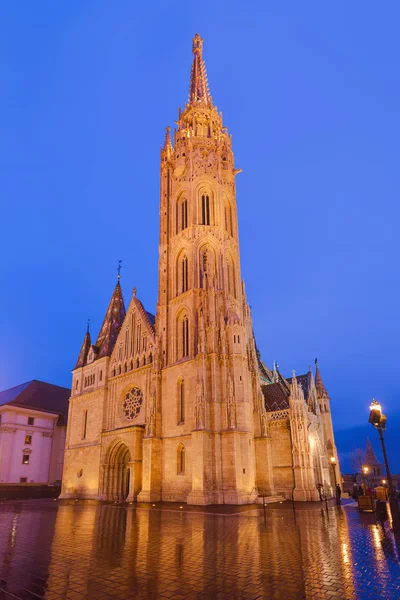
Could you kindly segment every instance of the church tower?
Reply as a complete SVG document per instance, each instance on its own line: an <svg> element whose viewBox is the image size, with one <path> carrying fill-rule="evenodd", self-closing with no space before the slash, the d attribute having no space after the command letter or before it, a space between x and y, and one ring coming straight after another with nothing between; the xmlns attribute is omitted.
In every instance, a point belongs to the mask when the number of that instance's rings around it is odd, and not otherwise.
<svg viewBox="0 0 400 600"><path fill-rule="evenodd" d="M251 319L241 280L235 188L235 176L239 171L235 169L231 138L210 95L202 53L203 41L197 33L193 40L193 55L188 102L179 115L172 142L169 127L161 151L159 283L156 325L157 353L159 363L154 385L158 417L155 434L144 439L143 489L138 500L151 501L159 498L162 489L162 500L186 500L195 504L251 502L256 496L253 412L258 382ZM153 476L159 472L160 482Z"/></svg>

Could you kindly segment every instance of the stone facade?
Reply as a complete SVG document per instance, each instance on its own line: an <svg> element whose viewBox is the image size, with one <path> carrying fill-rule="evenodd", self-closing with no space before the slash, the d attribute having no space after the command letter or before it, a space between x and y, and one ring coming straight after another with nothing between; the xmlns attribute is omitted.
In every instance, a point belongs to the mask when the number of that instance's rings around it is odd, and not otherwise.
<svg viewBox="0 0 400 600"><path fill-rule="evenodd" d="M325 391L318 395L312 375L307 390L314 402L307 402L294 377L290 383L276 370L272 373L262 363L256 348L250 311L241 277L235 180L239 170L235 169L231 138L209 93L202 53L202 40L197 34L193 40L193 60L188 104L179 114L173 141L168 127L161 154L160 177L160 210L159 285L156 318L145 310L134 290L126 313L119 278L96 343L92 344L89 331L85 336L73 376L62 496L149 502L162 500L187 502L193 504L238 504L254 502L258 496L279 493L302 500L318 499L316 484L321 482L331 494L327 440L331 445L331 453L337 458L329 410L321 412L321 397L329 408L329 399ZM272 411L261 388L274 388L283 403L283 411Z"/></svg>

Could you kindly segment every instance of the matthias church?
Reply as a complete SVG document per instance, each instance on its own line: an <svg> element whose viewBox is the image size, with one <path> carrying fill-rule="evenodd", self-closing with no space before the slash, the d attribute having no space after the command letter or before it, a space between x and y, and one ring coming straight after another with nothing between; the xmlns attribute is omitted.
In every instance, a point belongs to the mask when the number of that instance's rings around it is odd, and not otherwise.
<svg viewBox="0 0 400 600"><path fill-rule="evenodd" d="M156 316L147 311L134 291L125 303L119 276L97 339L86 332L73 373L65 454L62 497L136 502L176 501L199 505L254 503L263 496L293 498L300 501L319 500L318 486L323 485L328 497L332 495L335 475L341 481L332 424L330 398L316 363L316 370L285 379L276 366L271 370L263 363L256 346L251 315L241 274L235 180L237 173L230 135L210 94L203 57L203 41L198 34L194 38L188 103L179 115L173 136L168 127L160 157L160 230ZM336 461L336 475L331 467L332 458Z"/></svg>

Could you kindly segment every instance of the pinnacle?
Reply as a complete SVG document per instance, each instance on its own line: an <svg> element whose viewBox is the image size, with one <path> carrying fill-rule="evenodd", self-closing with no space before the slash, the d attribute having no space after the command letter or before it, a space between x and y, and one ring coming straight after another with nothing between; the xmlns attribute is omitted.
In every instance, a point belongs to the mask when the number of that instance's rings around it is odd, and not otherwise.
<svg viewBox="0 0 400 600"><path fill-rule="evenodd" d="M211 106L212 102L210 93L209 92L207 77L205 64L202 57L203 40L197 32L193 39L192 51L194 55L191 71L189 95L189 104L194 105L201 104Z"/></svg>

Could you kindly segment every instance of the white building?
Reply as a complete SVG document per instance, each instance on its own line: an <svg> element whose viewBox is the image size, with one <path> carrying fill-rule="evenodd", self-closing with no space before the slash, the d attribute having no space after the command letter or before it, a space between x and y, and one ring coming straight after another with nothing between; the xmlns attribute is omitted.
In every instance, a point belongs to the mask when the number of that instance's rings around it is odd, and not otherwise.
<svg viewBox="0 0 400 600"><path fill-rule="evenodd" d="M0 483L52 483L61 481L62 475L68 408L68 402L70 394L69 389L39 381L34 380L0 392Z"/></svg>

